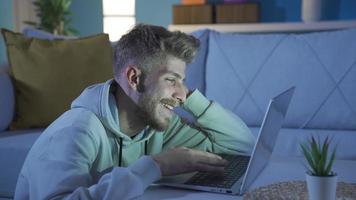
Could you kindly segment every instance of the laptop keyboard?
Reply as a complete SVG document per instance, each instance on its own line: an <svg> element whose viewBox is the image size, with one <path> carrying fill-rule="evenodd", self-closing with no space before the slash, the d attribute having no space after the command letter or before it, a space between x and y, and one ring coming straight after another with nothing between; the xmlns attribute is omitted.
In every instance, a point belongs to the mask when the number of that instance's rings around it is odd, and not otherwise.
<svg viewBox="0 0 356 200"><path fill-rule="evenodd" d="M219 155L223 158L228 161L228 163L223 174L218 175L213 173L205 172L199 172L189 179L185 184L192 185L207 186L214 187L229 188L245 173L250 158L249 156L231 155L223 154L225 155Z"/></svg>

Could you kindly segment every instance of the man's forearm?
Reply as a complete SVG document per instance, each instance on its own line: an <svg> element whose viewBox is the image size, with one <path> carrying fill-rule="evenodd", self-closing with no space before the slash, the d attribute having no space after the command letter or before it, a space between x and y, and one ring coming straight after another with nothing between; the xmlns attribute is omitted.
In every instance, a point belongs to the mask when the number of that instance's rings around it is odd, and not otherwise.
<svg viewBox="0 0 356 200"><path fill-rule="evenodd" d="M209 134L215 145L222 150L232 151L236 151L240 153L247 153L251 152L255 141L255 139L246 125L240 118L230 111L223 108L222 106L215 102L210 101L203 96L199 91L194 91L187 100L183 107L194 115L197 121L196 126L198 126L201 130L205 132L204 134Z"/></svg>

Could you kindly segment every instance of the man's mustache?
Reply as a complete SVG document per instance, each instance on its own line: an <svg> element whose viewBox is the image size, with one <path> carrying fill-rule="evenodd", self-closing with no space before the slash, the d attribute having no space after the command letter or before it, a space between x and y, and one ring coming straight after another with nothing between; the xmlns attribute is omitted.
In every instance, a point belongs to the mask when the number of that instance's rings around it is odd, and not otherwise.
<svg viewBox="0 0 356 200"><path fill-rule="evenodd" d="M173 107L175 107L180 106L180 102L177 101L173 99L164 98L163 100L162 98L160 102L164 104L167 104Z"/></svg>

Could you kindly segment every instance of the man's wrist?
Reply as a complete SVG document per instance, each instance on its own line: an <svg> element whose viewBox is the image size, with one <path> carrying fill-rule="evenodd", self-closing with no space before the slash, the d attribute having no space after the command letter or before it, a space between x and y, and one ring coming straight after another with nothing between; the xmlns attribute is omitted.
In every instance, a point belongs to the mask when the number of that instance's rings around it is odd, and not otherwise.
<svg viewBox="0 0 356 200"><path fill-rule="evenodd" d="M206 109L210 104L210 101L202 94L201 94L199 90L195 89L195 90L191 92L191 93L184 104L183 103L183 108L188 111L192 113L194 116L199 117Z"/></svg>
<svg viewBox="0 0 356 200"><path fill-rule="evenodd" d="M163 161L159 158L160 157L156 155L152 155L150 156L155 163L159 169L161 173L161 177L162 176L165 174L163 169L164 169L163 165Z"/></svg>
<svg viewBox="0 0 356 200"><path fill-rule="evenodd" d="M142 177L141 178L143 182L146 186L150 184L155 181L160 179L162 175L160 167L157 162L153 159L152 160L152 156L142 156L142 157L131 165L130 164L129 169L140 177Z"/></svg>

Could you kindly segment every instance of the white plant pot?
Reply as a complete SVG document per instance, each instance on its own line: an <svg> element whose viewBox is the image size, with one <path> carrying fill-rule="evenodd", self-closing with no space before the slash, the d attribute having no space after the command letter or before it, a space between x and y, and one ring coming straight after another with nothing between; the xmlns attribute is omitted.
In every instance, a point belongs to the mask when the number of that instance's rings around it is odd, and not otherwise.
<svg viewBox="0 0 356 200"><path fill-rule="evenodd" d="M306 176L307 187L308 189L309 200L335 200L336 198L337 179L337 175L333 176L324 177L312 176L307 173Z"/></svg>
<svg viewBox="0 0 356 200"><path fill-rule="evenodd" d="M322 0L302 0L302 20L305 22L310 22L319 21L321 20L321 16Z"/></svg>

